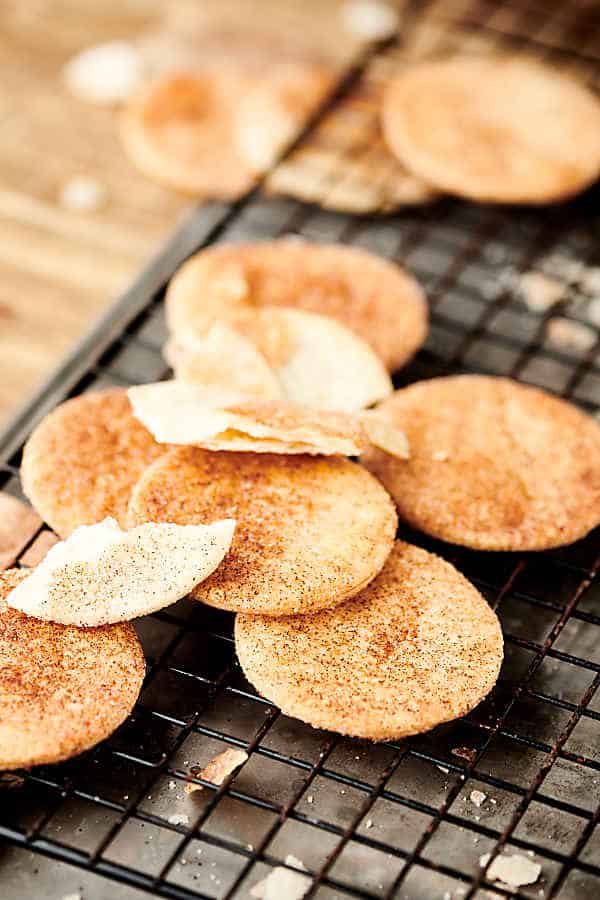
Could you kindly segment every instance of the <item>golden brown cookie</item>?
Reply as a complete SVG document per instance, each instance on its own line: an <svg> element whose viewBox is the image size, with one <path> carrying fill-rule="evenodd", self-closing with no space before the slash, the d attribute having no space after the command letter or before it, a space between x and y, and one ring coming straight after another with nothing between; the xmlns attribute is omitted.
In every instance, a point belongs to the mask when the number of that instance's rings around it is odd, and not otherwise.
<svg viewBox="0 0 600 900"><path fill-rule="evenodd" d="M251 187L255 179L254 171L244 159L234 141L234 120L244 83L241 73L237 73L230 67L215 67L209 71L193 73L167 74L148 85L129 102L122 116L121 135L124 147L133 164L151 178L174 189L196 197L231 199L238 197Z"/></svg>
<svg viewBox="0 0 600 900"><path fill-rule="evenodd" d="M125 389L114 389L80 396L65 402L48 415L33 432L24 449L21 473L23 490L42 517L60 536L67 537L77 526L99 522L109 515L123 523L132 488L146 467L168 448L156 443L148 431L134 418Z"/></svg>
<svg viewBox="0 0 600 900"><path fill-rule="evenodd" d="M226 318L243 308L269 305L294 307L332 317L367 341L391 371L406 363L423 342L427 329L427 303L416 281L396 265L363 250L347 246L319 244L289 238L259 243L218 245L202 251L186 262L172 280L167 293L167 317L170 328L176 334L192 329L204 331L217 319Z"/></svg>
<svg viewBox="0 0 600 900"><path fill-rule="evenodd" d="M373 740L396 739L427 730L467 713L485 697L496 681L503 656L503 640L497 617L477 590L449 563L419 548L397 541L382 571L368 587L352 599L334 609L301 616L275 618L239 615L235 625L236 650L245 675L261 694L278 705L282 711L313 726Z"/></svg>
<svg viewBox="0 0 600 900"><path fill-rule="evenodd" d="M342 458L218 452L184 448L173 450L146 471L133 492L129 513L130 527L148 521L199 524L230 517L237 521L232 547L217 571L191 593L194 598L223 609L268 615L281 615L331 607L361 590L381 569L393 543L397 520L392 503L382 486L359 465Z"/></svg>
<svg viewBox="0 0 600 900"><path fill-rule="evenodd" d="M477 56L456 56L448 59L424 62L408 67L390 83L385 95L382 111L384 134L391 149L410 170L441 190L478 200L508 203L548 203L576 194L595 180L600 172L600 101L586 87L554 69L531 60Z"/></svg>
<svg viewBox="0 0 600 900"><path fill-rule="evenodd" d="M394 497L401 517L417 528L446 541L486 550L539 550L566 545L584 536L600 522L600 425L571 404L541 390L505 378L465 375L421 381L397 392L377 408L379 414L406 432L410 446L410 458L404 462L375 449L360 459L378 477Z"/></svg>
<svg viewBox="0 0 600 900"><path fill-rule="evenodd" d="M28 573L9 570L0 574L0 769L11 770L68 759L94 746L113 732L124 720L135 704L143 681L145 668L142 650L134 629L128 624L83 629L38 620L11 609L6 604L6 596Z"/></svg>

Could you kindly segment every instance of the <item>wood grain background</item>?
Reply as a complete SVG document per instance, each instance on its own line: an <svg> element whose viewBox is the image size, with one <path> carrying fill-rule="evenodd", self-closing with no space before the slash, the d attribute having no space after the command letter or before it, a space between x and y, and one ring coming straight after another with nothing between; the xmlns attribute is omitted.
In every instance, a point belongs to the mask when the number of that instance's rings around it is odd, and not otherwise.
<svg viewBox="0 0 600 900"><path fill-rule="evenodd" d="M161 13L161 5L125 0L101 4L86 0L27 0L27 3L0 2L0 249L0 426L49 373L75 339L128 283L161 238L173 228L185 205L183 200L139 176L124 156L117 138L113 110L90 106L68 95L59 76L64 63L82 48L103 41L136 34ZM65 210L57 202L65 180L79 173L95 177L107 192L106 204L96 212L83 214Z"/></svg>

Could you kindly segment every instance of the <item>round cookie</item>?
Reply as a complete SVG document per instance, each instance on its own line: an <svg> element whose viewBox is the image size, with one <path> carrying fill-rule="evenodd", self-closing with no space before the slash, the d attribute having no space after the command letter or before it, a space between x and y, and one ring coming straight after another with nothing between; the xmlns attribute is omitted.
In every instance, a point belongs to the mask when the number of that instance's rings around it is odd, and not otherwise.
<svg viewBox="0 0 600 900"><path fill-rule="evenodd" d="M339 457L317 457L208 451L192 448L177 448L152 465L142 476L131 497L129 520L130 527L148 521L198 525L229 517L237 521L231 549L218 569L191 594L195 598L220 609L268 615L283 615L330 607L357 593L380 571L393 543L397 518L390 498L375 478L357 464Z"/></svg>
<svg viewBox="0 0 600 900"><path fill-rule="evenodd" d="M382 571L372 583L357 596L335 609L296 617L271 618L239 615L235 624L236 649L244 673L260 694L277 704L283 712L316 727L373 740L397 739L427 730L467 713L485 697L496 681L503 656L503 640L497 617L476 589L449 563L419 548L397 541Z"/></svg>
<svg viewBox="0 0 600 900"><path fill-rule="evenodd" d="M30 437L24 449L21 471L23 491L49 526L64 539L79 525L96 523L111 515L123 525L132 488L146 467L169 448L155 442L152 436L133 416L125 389L114 389L80 396L63 403L42 420Z"/></svg>
<svg viewBox="0 0 600 900"><path fill-rule="evenodd" d="M249 189L255 179L254 171L236 147L234 138L234 118L244 83L240 74L222 66L207 72L180 74L168 74L148 85L130 101L122 116L121 136L125 150L136 167L153 180L186 194L204 198L234 199Z"/></svg>
<svg viewBox="0 0 600 900"><path fill-rule="evenodd" d="M422 344L427 330L427 303L416 281L396 265L363 250L347 246L319 244L290 238L258 243L216 245L197 254L184 264L170 283L166 299L168 324L174 333L208 329L215 320L226 318L243 308L269 305L294 307L332 317L365 340L381 358L389 370L393 370L405 364Z"/></svg>
<svg viewBox="0 0 600 900"><path fill-rule="evenodd" d="M61 761L72 757L94 746L113 732L125 719L135 704L144 678L145 666L141 646L132 625L123 624L93 628L80 628L41 621L9 608L6 603L7 594L29 573L9 570L0 574L0 770L8 770Z"/></svg>
<svg viewBox="0 0 600 900"><path fill-rule="evenodd" d="M390 83L385 94L382 112L384 134L391 149L410 170L441 190L478 200L506 203L547 203L571 196L594 182L600 173L600 100L586 87L554 69L531 60L470 56L456 56L448 59L425 62L409 67Z"/></svg>
<svg viewBox="0 0 600 900"><path fill-rule="evenodd" d="M506 551L541 550L568 544L584 536L600 522L600 425L573 405L541 390L505 378L469 375L459 375L420 382L398 391L378 407L378 414L405 431L411 449L410 458L403 462L379 450L368 451L360 460L377 475L396 501L400 516L414 526L440 539L478 549Z"/></svg>

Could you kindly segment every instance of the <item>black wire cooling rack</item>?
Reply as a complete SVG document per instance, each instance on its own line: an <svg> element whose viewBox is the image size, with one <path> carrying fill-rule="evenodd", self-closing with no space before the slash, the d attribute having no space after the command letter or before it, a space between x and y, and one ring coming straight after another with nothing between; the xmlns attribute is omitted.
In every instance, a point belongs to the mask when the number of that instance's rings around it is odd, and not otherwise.
<svg viewBox="0 0 600 900"><path fill-rule="evenodd" d="M564 550L540 554L483 554L446 546L407 531L404 536L449 558L487 597L503 622L507 657L495 692L467 718L406 742L375 745L316 731L282 715L245 682L235 659L230 616L187 601L138 623L149 663L146 685L133 715L111 739L74 761L25 773L21 788L0 791L0 896L62 898L66 883L86 900L154 895L172 898L241 898L291 854L303 862L311 881L310 895L325 900L349 897L418 900L508 896L591 900L600 897L600 586L594 578L600 563L598 534ZM167 374L159 351L165 338L162 301L165 285L178 264L194 250L218 240L256 239L288 234L361 246L407 265L425 286L432 306L431 331L423 351L396 379L398 385L447 372L478 371L512 376L557 392L593 412L600 399L599 333L584 351L555 348L546 338L547 319L556 314L580 323L588 310L571 281L575 261L600 264L598 189L571 203L541 210L488 207L448 200L388 217L350 218L280 197L268 199L255 192L234 206L211 205L196 213L147 272L89 336L0 441L0 490L21 498L18 470L23 439L45 412L66 397L110 385L156 380ZM516 33L516 46L574 65L584 62L591 78L600 70L600 30L591 28L593 7L555 6L553 20L546 5L466 4L461 14L461 33L496 42ZM531 269L550 270L568 283L562 307L543 314L531 313L516 293L514 276ZM537 884L515 891L489 880L480 857L501 852L532 857L543 867ZM202 766L226 747L244 748L250 758L225 784L188 795L182 790L191 766ZM56 861L62 861L75 880L60 880ZM473 790L487 795L480 807L471 799ZM445 41L457 24L440 27Z"/></svg>

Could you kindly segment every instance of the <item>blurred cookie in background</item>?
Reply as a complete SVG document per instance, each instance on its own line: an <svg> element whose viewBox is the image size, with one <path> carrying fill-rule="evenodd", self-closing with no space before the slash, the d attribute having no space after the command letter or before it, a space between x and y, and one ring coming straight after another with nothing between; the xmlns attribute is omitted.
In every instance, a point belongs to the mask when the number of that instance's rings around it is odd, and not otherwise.
<svg viewBox="0 0 600 900"><path fill-rule="evenodd" d="M430 203L439 196L439 191L418 175L409 170L391 151L384 139L380 121L380 111L384 90L396 68L392 59L384 56L373 61L358 82L336 103L335 108L327 112L298 149L292 152L268 177L265 188L268 193L293 197L333 210L355 214L374 212L387 213L402 207Z"/></svg>
<svg viewBox="0 0 600 900"><path fill-rule="evenodd" d="M227 69L166 75L143 88L128 104L122 116L120 132L124 148L134 165L151 178L180 192L201 198L235 199L250 188L254 180L254 172L239 153L233 139L233 124L244 83L242 75Z"/></svg>
<svg viewBox="0 0 600 900"><path fill-rule="evenodd" d="M479 201L506 203L548 203L572 196L596 180L600 171L600 101L585 85L533 59L468 55L457 55L448 59L420 62L402 71L390 84L385 93L382 115L384 135L391 150L407 168L443 191Z"/></svg>
<svg viewBox="0 0 600 900"><path fill-rule="evenodd" d="M130 101L123 118L121 131L125 149L133 163L152 179L199 199L235 199L247 191L255 181L255 176L267 170L302 129L367 39L342 27L341 3L297 5L289 2L260 4L231 3L179 4L169 8L161 26L142 35L136 44L146 71L154 74L151 82Z"/></svg>

